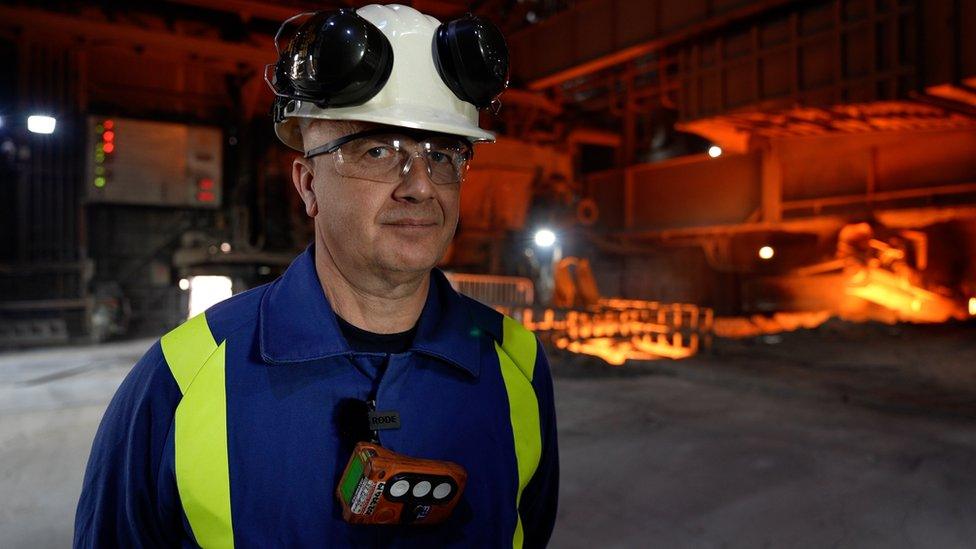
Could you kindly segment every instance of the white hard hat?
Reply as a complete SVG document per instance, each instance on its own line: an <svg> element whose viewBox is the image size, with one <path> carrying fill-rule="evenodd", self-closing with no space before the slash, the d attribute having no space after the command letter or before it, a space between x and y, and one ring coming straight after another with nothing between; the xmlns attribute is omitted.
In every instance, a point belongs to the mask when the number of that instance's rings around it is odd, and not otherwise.
<svg viewBox="0 0 976 549"><path fill-rule="evenodd" d="M270 85L276 95L275 130L281 141L293 149L304 152L298 125L298 118L362 121L446 133L465 137L472 141L494 141L494 134L479 127L479 110L494 102L507 85L509 65L507 49L500 31L487 21L470 15L444 24L410 7L395 5L369 5L354 11L350 9L315 13L301 25L287 48L280 53Z"/></svg>

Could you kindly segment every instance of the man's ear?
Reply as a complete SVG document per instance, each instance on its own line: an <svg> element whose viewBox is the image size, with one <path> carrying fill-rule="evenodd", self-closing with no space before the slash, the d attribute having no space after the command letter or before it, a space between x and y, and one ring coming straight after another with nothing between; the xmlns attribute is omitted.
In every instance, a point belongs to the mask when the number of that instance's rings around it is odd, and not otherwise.
<svg viewBox="0 0 976 549"><path fill-rule="evenodd" d="M314 191L314 170L313 161L302 157L298 157L293 161L292 177L293 183L297 191L305 204L305 209L308 216L314 218L318 212L318 207Z"/></svg>

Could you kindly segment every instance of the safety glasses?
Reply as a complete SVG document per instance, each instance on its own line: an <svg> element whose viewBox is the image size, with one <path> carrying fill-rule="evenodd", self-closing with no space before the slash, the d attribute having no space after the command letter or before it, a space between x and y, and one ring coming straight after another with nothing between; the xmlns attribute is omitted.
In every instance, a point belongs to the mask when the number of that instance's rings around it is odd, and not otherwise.
<svg viewBox="0 0 976 549"><path fill-rule="evenodd" d="M463 138L440 134L411 134L386 128L377 128L348 135L307 151L304 158L332 154L336 171L341 176L368 180L385 183L398 183L409 171L415 158L421 158L426 168L426 173L432 182L439 185L457 184L463 180L473 153L472 145Z"/></svg>

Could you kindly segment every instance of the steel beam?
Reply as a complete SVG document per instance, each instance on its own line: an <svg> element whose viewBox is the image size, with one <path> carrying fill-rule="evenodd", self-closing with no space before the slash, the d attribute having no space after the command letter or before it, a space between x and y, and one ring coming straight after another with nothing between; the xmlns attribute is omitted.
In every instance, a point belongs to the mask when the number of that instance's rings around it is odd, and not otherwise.
<svg viewBox="0 0 976 549"><path fill-rule="evenodd" d="M664 34L655 35L655 29L651 27L646 28L645 41L633 46L620 48L605 53L594 59L578 59L578 64L548 75L524 74L519 76L530 79L529 90L543 90L556 86L567 81L586 76L644 56L674 43L680 42L727 26L769 10L793 3L798 3L798 0L764 0L753 2L733 11L699 20L677 30ZM562 12L546 21L546 26L569 26L574 22L584 4L580 4L572 9ZM514 35L510 41L513 46L513 55L531 55L530 51L520 51L519 46L528 34L537 33L544 36L545 27L540 26L528 28ZM584 3L587 9L596 11L613 10L616 4L615 0L601 0L602 6L596 6L594 2ZM571 38L572 43L585 42L592 39L586 26L579 27L579 32ZM535 47L535 51L547 51L546 47ZM647 12L653 11L655 6L647 5ZM561 47L555 44L550 45L555 48Z"/></svg>
<svg viewBox="0 0 976 549"><path fill-rule="evenodd" d="M169 2L197 7L221 12L234 13L246 20L257 18L273 21L281 22L301 12L318 10L334 7L343 7L348 6L350 2L339 1L327 2L322 3L313 9L308 6L303 7L299 5L292 6L252 0L168 0Z"/></svg>
<svg viewBox="0 0 976 549"><path fill-rule="evenodd" d="M782 162L775 144L770 144L762 150L761 165L761 187L760 192L762 221L774 223L782 220L783 169Z"/></svg>
<svg viewBox="0 0 976 549"><path fill-rule="evenodd" d="M174 52L190 57L204 58L208 57L263 68L267 63L274 63L276 56L269 37L267 48L165 32L145 30L134 26L84 19L30 8L0 6L0 26L9 26L21 27L32 36L47 35L64 39L79 38L99 44L120 43L128 46Z"/></svg>

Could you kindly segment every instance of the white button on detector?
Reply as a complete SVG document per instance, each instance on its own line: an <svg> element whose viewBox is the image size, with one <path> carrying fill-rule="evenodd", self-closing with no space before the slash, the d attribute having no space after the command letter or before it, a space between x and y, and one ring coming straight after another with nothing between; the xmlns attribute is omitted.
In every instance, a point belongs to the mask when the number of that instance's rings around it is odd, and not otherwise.
<svg viewBox="0 0 976 549"><path fill-rule="evenodd" d="M451 492L451 487L449 483L445 482L439 484L434 488L433 493L433 497L436 499L443 499L447 497Z"/></svg>
<svg viewBox="0 0 976 549"><path fill-rule="evenodd" d="M399 480L390 487L390 495L394 497L399 497L407 493L410 487L409 481L405 480Z"/></svg>
<svg viewBox="0 0 976 549"><path fill-rule="evenodd" d="M427 495L431 490L431 483L427 481L421 481L414 486L412 493L415 497L422 497Z"/></svg>

